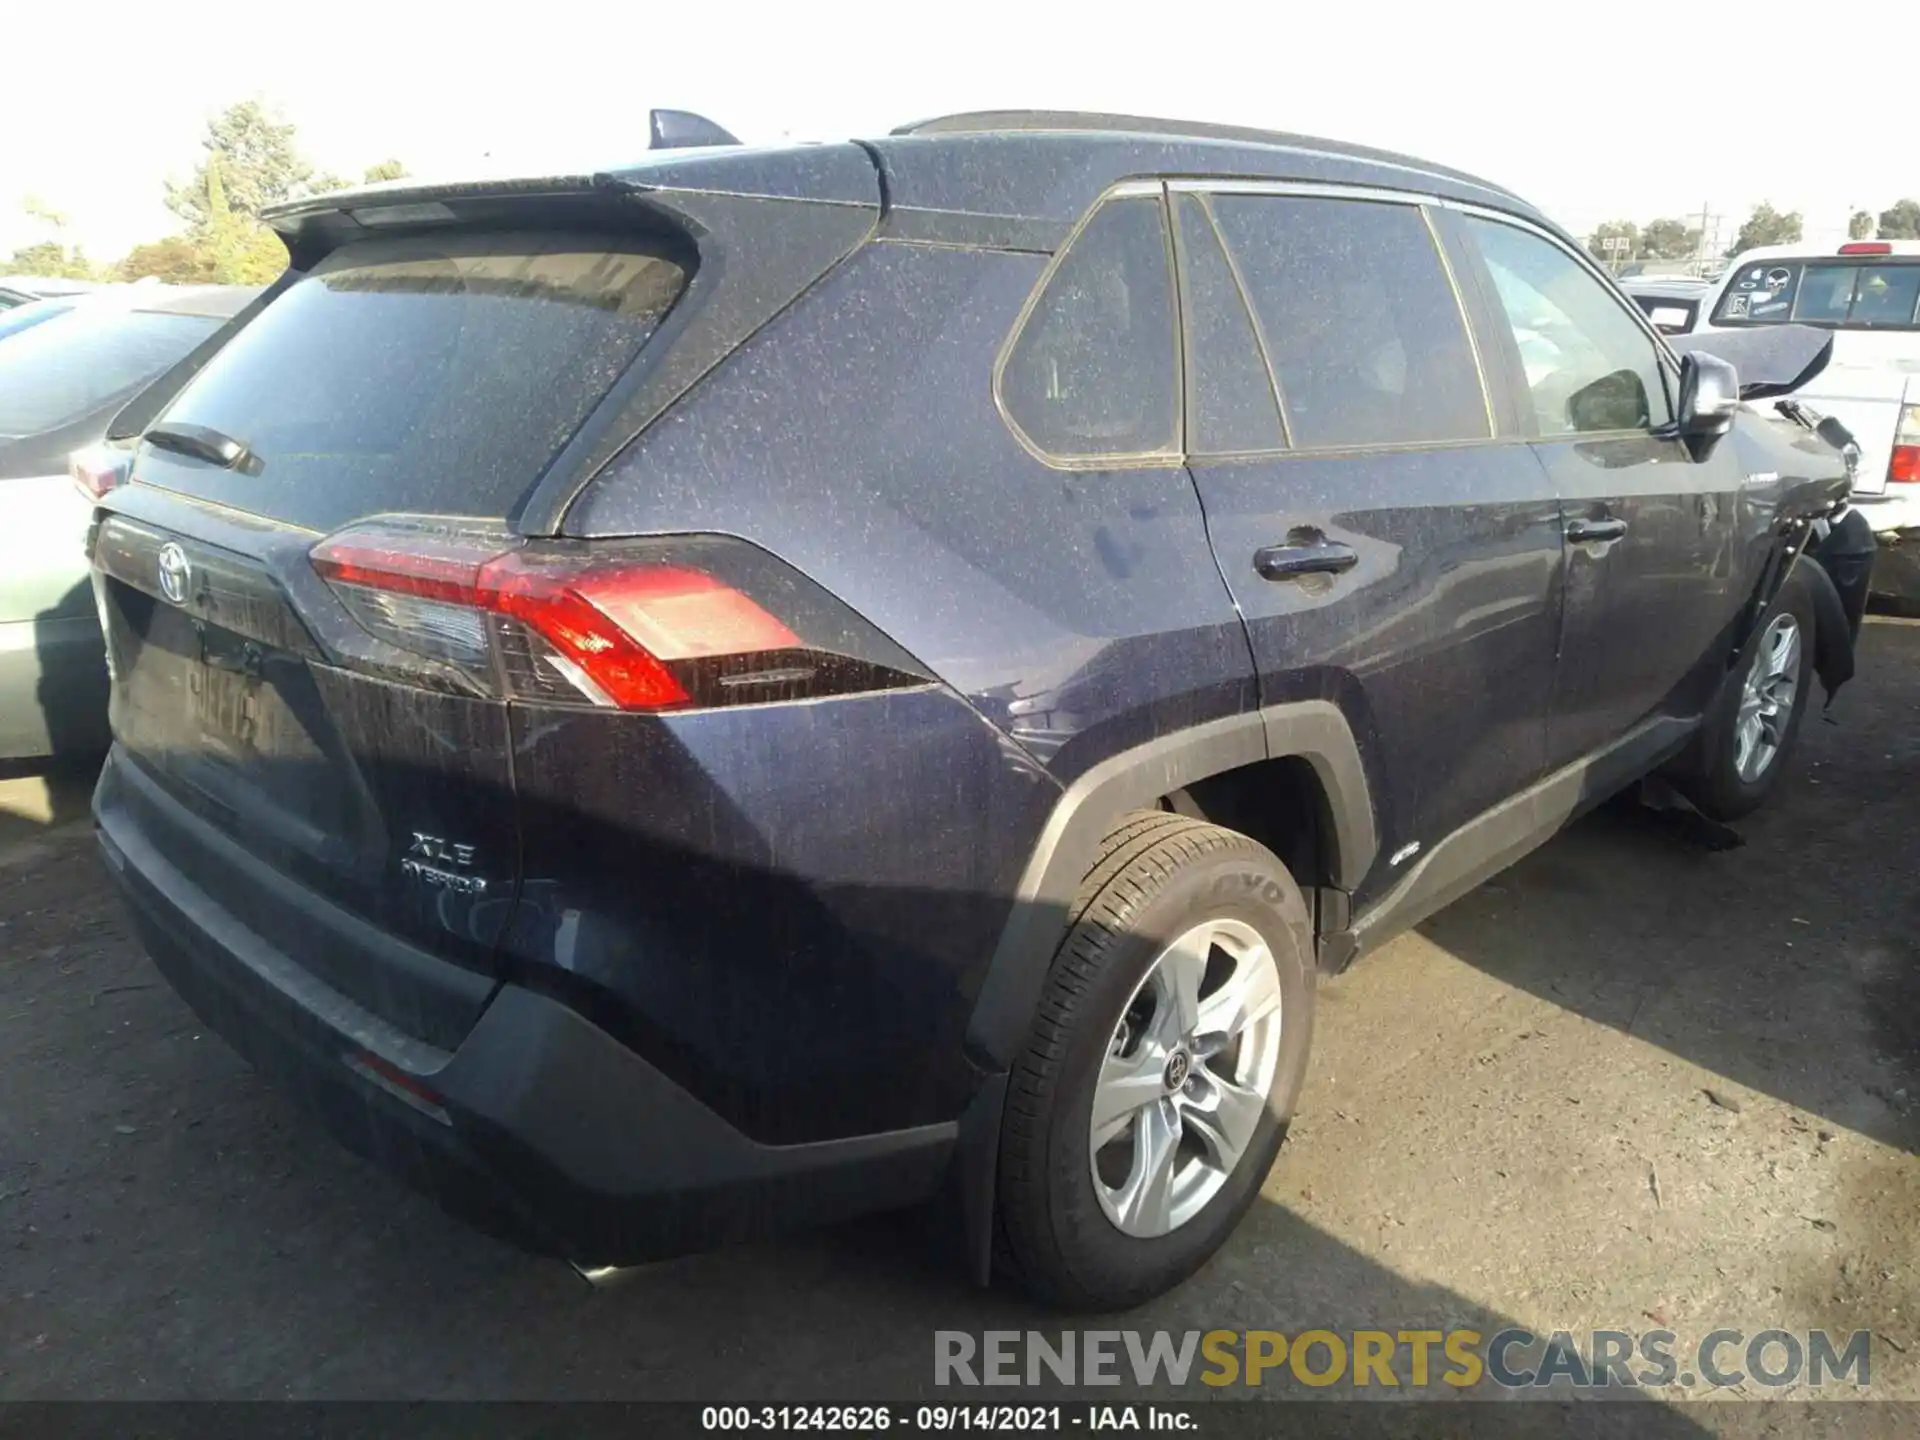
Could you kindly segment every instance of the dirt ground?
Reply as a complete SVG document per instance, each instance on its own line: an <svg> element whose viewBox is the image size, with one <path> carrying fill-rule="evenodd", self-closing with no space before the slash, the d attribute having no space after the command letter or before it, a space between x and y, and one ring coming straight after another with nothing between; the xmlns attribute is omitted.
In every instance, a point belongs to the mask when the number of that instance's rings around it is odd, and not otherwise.
<svg viewBox="0 0 1920 1440"><path fill-rule="evenodd" d="M1872 1393L1920 1399L1920 884L1920 623L1879 619L1864 634L1861 679L1839 699L1833 725L1810 722L1781 803L1744 824L1745 848L1715 854L1631 805L1607 808L1323 990L1319 1034L1301 1120L1254 1213L1218 1260L1175 1294L1118 1323L1147 1329L1562 1328L1872 1330ZM473 1234L329 1142L200 1026L130 941L85 829L83 780L0 784L0 1397L910 1398L931 1393L934 1330L1063 1328L1010 1294L971 1290L915 1216L648 1267L609 1291Z"/></svg>

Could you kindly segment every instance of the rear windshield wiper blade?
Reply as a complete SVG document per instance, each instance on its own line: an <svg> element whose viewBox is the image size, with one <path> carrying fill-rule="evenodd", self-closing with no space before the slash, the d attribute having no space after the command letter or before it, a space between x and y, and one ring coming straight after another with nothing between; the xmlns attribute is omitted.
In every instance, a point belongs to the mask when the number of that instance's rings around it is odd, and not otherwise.
<svg viewBox="0 0 1920 1440"><path fill-rule="evenodd" d="M142 438L149 444L207 461L227 469L240 468L250 457L251 453L246 443L209 427L180 423L164 423L145 430Z"/></svg>

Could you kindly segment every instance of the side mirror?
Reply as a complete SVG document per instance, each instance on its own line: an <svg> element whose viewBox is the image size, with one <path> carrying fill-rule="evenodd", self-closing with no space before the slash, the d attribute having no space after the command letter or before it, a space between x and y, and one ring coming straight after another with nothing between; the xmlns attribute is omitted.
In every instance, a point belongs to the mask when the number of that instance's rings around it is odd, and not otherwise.
<svg viewBox="0 0 1920 1440"><path fill-rule="evenodd" d="M1711 354L1690 350L1683 355L1678 400L1678 428L1688 438L1711 439L1724 435L1731 429L1734 415L1740 403L1738 376L1734 366Z"/></svg>

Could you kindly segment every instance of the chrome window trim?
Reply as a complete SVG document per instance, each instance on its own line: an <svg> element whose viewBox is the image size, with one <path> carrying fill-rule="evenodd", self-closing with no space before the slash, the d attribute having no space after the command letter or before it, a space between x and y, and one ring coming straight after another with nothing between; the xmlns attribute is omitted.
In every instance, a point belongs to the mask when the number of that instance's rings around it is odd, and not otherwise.
<svg viewBox="0 0 1920 1440"><path fill-rule="evenodd" d="M1191 459L1251 461L1257 459L1333 457L1498 444L1508 441L1534 443L1551 437L1501 435L1485 364L1461 284L1429 209L1439 207L1515 226L1536 235L1573 256L1611 292L1616 288L1596 263L1541 226L1507 210L1419 191L1321 181L1183 175L1122 180L1104 190L1075 222L1041 272L996 355L991 378L992 400L1003 422L1023 449L1050 469L1077 472L1184 466ZM1239 264L1219 225L1209 197L1220 194L1269 196L1402 205L1418 210L1453 298L1474 364L1487 425L1485 435L1440 440L1351 445L1293 446L1293 427L1258 310L1252 305ZM1159 200L1174 314L1175 433L1171 449L1085 456L1056 454L1043 449L1027 435L1008 410L1003 397L1003 374L1013 351L1061 264L1092 220L1111 201L1147 198ZM1285 445L1279 449L1214 453L1188 449L1185 317L1172 196L1189 193L1198 200L1222 250L1249 318L1279 407ZM1673 382L1679 368L1676 355L1638 307L1629 302L1623 307L1655 345L1670 414L1675 410ZM1581 433L1581 440L1661 434L1657 429Z"/></svg>
<svg viewBox="0 0 1920 1440"><path fill-rule="evenodd" d="M1182 176L1167 180L1167 189L1173 193L1272 195L1369 201L1417 206L1441 203L1437 197L1425 193L1372 186L1318 181L1300 181L1219 177Z"/></svg>

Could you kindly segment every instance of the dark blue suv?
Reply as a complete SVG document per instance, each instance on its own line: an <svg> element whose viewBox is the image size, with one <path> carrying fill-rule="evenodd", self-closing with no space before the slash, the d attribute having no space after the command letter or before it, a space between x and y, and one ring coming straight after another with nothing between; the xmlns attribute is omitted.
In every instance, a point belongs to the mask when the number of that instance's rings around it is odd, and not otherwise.
<svg viewBox="0 0 1920 1440"><path fill-rule="evenodd" d="M978 1276L997 1266L1059 1304L1124 1306L1177 1283L1225 1240L1275 1160L1307 1064L1316 977L1424 917L1613 791L1660 767L1703 811L1736 816L1778 781L1813 683L1852 651L1830 579L1803 558L1808 520L1845 494L1842 457L1798 426L1740 408L1728 365L1676 355L1567 236L1502 188L1413 159L1296 137L1098 115L956 116L860 144L666 151L614 173L320 195L274 214L292 266L226 337L141 404L132 480L102 499L91 547L112 656L114 748L95 800L101 842L156 962L209 1023L356 1146L496 1231L594 1268L948 1195Z"/></svg>

